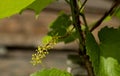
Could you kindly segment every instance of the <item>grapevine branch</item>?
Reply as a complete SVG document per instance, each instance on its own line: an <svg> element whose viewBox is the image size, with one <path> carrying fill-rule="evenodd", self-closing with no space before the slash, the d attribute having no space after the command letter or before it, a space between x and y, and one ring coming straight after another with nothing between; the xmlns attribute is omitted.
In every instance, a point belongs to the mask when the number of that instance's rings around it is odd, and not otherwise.
<svg viewBox="0 0 120 76"><path fill-rule="evenodd" d="M85 0L81 6L79 10L81 11L86 3L88 1L86 0Z"/></svg>
<svg viewBox="0 0 120 76"><path fill-rule="evenodd" d="M96 24L90 29L91 32L95 29L103 22L105 18L111 14L114 10L114 7L115 9L118 5L117 1L116 3L114 3L112 7L111 7L109 11L104 14L103 17L100 18L100 20L98 20Z"/></svg>
<svg viewBox="0 0 120 76"><path fill-rule="evenodd" d="M79 17L79 13L80 11L77 4L77 0L70 0L70 3L72 15L73 24L76 29L79 33L79 42L80 40L79 45L79 55L83 57L84 61L88 74L88 76L95 76L92 68L91 62L89 60L88 56L86 54L85 41L85 36L84 38L85 34L81 29L80 23L81 24ZM83 16L84 18L84 15Z"/></svg>

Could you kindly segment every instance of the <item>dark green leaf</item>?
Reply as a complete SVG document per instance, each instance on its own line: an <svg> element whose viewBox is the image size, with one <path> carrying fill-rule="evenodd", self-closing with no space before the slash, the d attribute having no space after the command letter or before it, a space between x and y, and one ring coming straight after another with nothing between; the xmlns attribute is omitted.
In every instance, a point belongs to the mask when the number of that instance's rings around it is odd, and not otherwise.
<svg viewBox="0 0 120 76"><path fill-rule="evenodd" d="M68 43L73 41L77 39L78 37L78 32L74 31L72 32L65 38L60 41L64 41L64 43Z"/></svg>
<svg viewBox="0 0 120 76"><path fill-rule="evenodd" d="M86 39L86 45L87 53L90 57L90 59L92 63L93 68L96 75L97 76L99 70L100 56L100 51L99 47L94 38L92 34L88 31L87 30Z"/></svg>
<svg viewBox="0 0 120 76"><path fill-rule="evenodd" d="M67 32L68 27L71 25L71 21L68 15L67 15L63 13L61 13L59 17L58 15L58 17L50 26L51 31L47 34L51 36L57 36L55 35L61 36L65 35Z"/></svg>
<svg viewBox="0 0 120 76"><path fill-rule="evenodd" d="M69 27L70 24L71 26L71 21L69 17L70 16L66 14L62 12L62 14L61 12L59 17L58 15L58 17L50 26L51 29L55 29L64 28L65 29Z"/></svg>
<svg viewBox="0 0 120 76"><path fill-rule="evenodd" d="M78 37L78 32L74 31L76 30L71 30L72 28L70 26L72 22L71 21L69 15L65 14L62 12L60 15L50 26L51 31L49 31L48 35L51 36L57 36L55 35L59 36L63 36L62 37L60 40L59 38L59 42L65 41L63 42L67 43L71 42L77 39ZM70 30L72 31L68 31L68 29Z"/></svg>
<svg viewBox="0 0 120 76"><path fill-rule="evenodd" d="M32 3L32 4L28 6L29 9L33 9L36 13L37 14L38 14L46 7L51 3L57 0L36 0L36 1Z"/></svg>
<svg viewBox="0 0 120 76"><path fill-rule="evenodd" d="M60 36L61 36L65 35L67 31L65 30L67 29L61 28L58 29L57 27L56 29L54 29L49 32L48 31L48 35L53 36L57 36L55 35Z"/></svg>
<svg viewBox="0 0 120 76"><path fill-rule="evenodd" d="M100 43L101 57L101 61L100 66L101 64L100 68L101 66L100 73L101 74L103 75L101 76L120 76L120 29L117 29L105 27L105 28L102 29L99 33Z"/></svg>
<svg viewBox="0 0 120 76"><path fill-rule="evenodd" d="M103 28L99 33L100 43L101 52L101 55L107 58L108 57L112 57L118 60L120 64L120 29L108 28L107 27Z"/></svg>

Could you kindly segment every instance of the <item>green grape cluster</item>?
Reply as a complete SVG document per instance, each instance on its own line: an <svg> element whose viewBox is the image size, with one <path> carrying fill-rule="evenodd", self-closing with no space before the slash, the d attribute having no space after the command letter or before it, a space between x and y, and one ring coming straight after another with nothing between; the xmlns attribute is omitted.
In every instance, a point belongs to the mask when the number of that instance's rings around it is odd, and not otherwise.
<svg viewBox="0 0 120 76"><path fill-rule="evenodd" d="M40 63L42 63L42 59L46 57L47 54L49 54L48 50L53 48L53 47L57 42L58 37L53 37L48 43L42 46L38 46L36 50L36 53L34 54L32 54L32 59L31 63L34 65L36 65Z"/></svg>

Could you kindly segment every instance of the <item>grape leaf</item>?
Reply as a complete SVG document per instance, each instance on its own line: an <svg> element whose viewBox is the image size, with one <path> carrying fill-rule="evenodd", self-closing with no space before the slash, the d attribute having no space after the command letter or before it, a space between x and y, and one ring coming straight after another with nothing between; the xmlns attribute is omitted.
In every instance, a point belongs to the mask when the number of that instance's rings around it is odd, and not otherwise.
<svg viewBox="0 0 120 76"><path fill-rule="evenodd" d="M38 71L30 75L31 76L49 76L50 70L48 69L42 69L44 70Z"/></svg>
<svg viewBox="0 0 120 76"><path fill-rule="evenodd" d="M100 59L101 60L100 65L101 69L100 70L100 75L98 76L120 76L120 29L117 29L105 27L106 28L104 28L100 31L98 35L99 35L100 41L100 48L101 52L100 50L101 54Z"/></svg>
<svg viewBox="0 0 120 76"><path fill-rule="evenodd" d="M54 68L50 69L44 69L40 71L34 73L29 76L73 76L71 74L65 71L64 71Z"/></svg>
<svg viewBox="0 0 120 76"><path fill-rule="evenodd" d="M50 30L48 34L48 35L53 36L57 36L55 35L59 36L62 36L66 34L67 32L67 28L71 25L71 21L68 15L63 13L60 13L60 17L59 15L58 17L50 26Z"/></svg>
<svg viewBox="0 0 120 76"><path fill-rule="evenodd" d="M66 14L62 12L62 14L61 12L59 17L58 15L58 17L50 26L50 31L48 33L49 36L57 36L55 35L63 37L57 41L60 42L64 41L62 42L67 43L68 43L73 41L77 39L78 37L78 31L77 33L75 29L72 28L74 27L69 26L73 23L72 22L70 19L69 15Z"/></svg>
<svg viewBox="0 0 120 76"><path fill-rule="evenodd" d="M32 3L32 4L27 7L27 8L31 9L35 11L37 15L46 7L51 3L57 0L44 0L46 1L42 0L37 0Z"/></svg>
<svg viewBox="0 0 120 76"><path fill-rule="evenodd" d="M1 0L0 5L0 20L2 18L9 17L10 16L18 13L29 5L36 0Z"/></svg>
<svg viewBox="0 0 120 76"><path fill-rule="evenodd" d="M90 57L90 61L92 62L93 69L96 75L97 76L99 70L100 56L100 49L93 36L89 31L87 31L86 36L86 45L87 53Z"/></svg>
<svg viewBox="0 0 120 76"><path fill-rule="evenodd" d="M109 14L104 20L104 22L110 21L112 18L111 14L110 16Z"/></svg>
<svg viewBox="0 0 120 76"><path fill-rule="evenodd" d="M98 36L99 34L100 43L99 48L95 41L93 37L92 38L92 34L90 35L91 34L87 34L86 39L87 52L90 57L91 60L93 64L94 71L96 75L97 76L120 76L120 28L117 29L105 27L99 32ZM99 66L96 66L97 65Z"/></svg>
<svg viewBox="0 0 120 76"><path fill-rule="evenodd" d="M69 43L77 39L79 35L78 36L78 32L74 31L73 31L65 38L60 40L60 41L64 41L64 43Z"/></svg>

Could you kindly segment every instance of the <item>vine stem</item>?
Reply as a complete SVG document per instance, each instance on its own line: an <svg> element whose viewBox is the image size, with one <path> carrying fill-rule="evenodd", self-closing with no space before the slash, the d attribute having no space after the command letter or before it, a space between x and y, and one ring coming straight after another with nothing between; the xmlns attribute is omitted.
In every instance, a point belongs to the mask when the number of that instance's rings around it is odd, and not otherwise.
<svg viewBox="0 0 120 76"><path fill-rule="evenodd" d="M99 26L104 20L104 19L112 13L115 7L116 8L118 5L117 1L116 3L113 4L113 5L108 12L105 13L97 22L90 30L91 32Z"/></svg>
<svg viewBox="0 0 120 76"><path fill-rule="evenodd" d="M82 10L87 1L88 0L85 0L79 10Z"/></svg>
<svg viewBox="0 0 120 76"><path fill-rule="evenodd" d="M83 60L84 59L85 66L87 70L88 74L88 76L95 76L93 70L91 63L89 60L89 58L86 54L85 40L85 34L81 29L81 24L79 16L79 12L80 12L77 4L77 0L70 0L70 4L72 16L73 25L77 31L78 33L79 31L79 55L82 56Z"/></svg>

